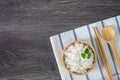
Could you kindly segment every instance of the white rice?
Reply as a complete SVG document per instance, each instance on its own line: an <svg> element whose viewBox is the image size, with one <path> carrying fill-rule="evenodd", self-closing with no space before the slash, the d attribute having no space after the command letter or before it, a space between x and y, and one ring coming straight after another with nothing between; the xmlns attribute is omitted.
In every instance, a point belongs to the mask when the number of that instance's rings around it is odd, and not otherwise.
<svg viewBox="0 0 120 80"><path fill-rule="evenodd" d="M81 43L76 42L74 45L69 46L67 50L64 52L65 56L65 63L68 69L69 67L70 71L80 73L85 73L87 70L88 69L92 67L93 66L94 56L91 49L86 45ZM92 56L88 59L89 58L84 58L80 55L86 50L84 49L88 48L89 52L91 55Z"/></svg>

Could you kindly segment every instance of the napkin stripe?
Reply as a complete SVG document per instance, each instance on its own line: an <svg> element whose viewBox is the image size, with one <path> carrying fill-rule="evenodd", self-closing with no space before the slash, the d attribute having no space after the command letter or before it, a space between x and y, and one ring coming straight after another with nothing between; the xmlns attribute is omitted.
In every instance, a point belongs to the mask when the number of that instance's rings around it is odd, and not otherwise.
<svg viewBox="0 0 120 80"><path fill-rule="evenodd" d="M117 75L118 79L119 80L120 80L119 75L117 69L117 67L115 63L116 63L114 59L112 51L109 45L107 44L111 55L114 66L116 73L118 76ZM105 22L101 21L102 27L104 27L104 23Z"/></svg>
<svg viewBox="0 0 120 80"><path fill-rule="evenodd" d="M87 25L87 28L89 33L90 39L94 48L95 48L95 46L93 40L92 35L90 31L89 25ZM103 80L105 80L105 78L104 78L102 69L100 65L100 63L98 59L98 56L97 58L98 64L101 74Z"/></svg>
<svg viewBox="0 0 120 80"><path fill-rule="evenodd" d="M75 30L73 28L73 34L75 38L75 40L78 40L77 37Z"/></svg>
<svg viewBox="0 0 120 80"><path fill-rule="evenodd" d="M61 37L61 36L62 35L58 34L60 42L60 43L63 50L63 43ZM73 78L71 74L69 73L71 80L73 80Z"/></svg>
<svg viewBox="0 0 120 80"><path fill-rule="evenodd" d="M78 41L75 30L73 30L73 33L76 41L77 39ZM88 74L84 75L86 76L87 80L89 80Z"/></svg>
<svg viewBox="0 0 120 80"><path fill-rule="evenodd" d="M117 17L115 17L115 18L117 25L119 32L120 34L120 27Z"/></svg>

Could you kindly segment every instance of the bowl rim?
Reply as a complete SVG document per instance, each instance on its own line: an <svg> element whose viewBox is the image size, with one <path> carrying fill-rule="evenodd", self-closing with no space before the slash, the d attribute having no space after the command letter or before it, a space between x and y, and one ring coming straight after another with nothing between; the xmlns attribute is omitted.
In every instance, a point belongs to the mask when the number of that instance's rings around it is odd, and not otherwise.
<svg viewBox="0 0 120 80"><path fill-rule="evenodd" d="M90 72L91 71L92 71L96 64L97 59L96 58L96 52L92 45L89 43L83 40L77 40L70 42L67 46L66 45L62 51L61 58L63 67L71 74L76 75L84 75ZM90 68L84 73L79 73L70 71L67 67L64 60L65 58L65 54L64 53L68 47L74 44L75 42L82 43L86 45L88 45L89 49L90 47L92 51L94 56L93 66Z"/></svg>

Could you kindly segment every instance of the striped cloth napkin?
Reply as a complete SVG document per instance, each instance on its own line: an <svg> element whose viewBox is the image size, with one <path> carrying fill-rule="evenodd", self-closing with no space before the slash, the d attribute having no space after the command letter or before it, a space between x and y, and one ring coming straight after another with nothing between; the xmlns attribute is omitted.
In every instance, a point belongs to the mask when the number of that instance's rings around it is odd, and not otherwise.
<svg viewBox="0 0 120 80"><path fill-rule="evenodd" d="M94 36L93 27L97 27L100 32L103 27L103 26L110 25L115 29L116 33L116 37L115 46L120 56L120 16L115 16L117 17L113 17L105 20L100 21L87 25L77 28L76 29L64 32L50 37L50 39L52 46L53 50L58 66L58 67L62 80L107 80L106 77L105 68L104 70L103 64L101 60L101 59L98 47L97 46ZM72 41L74 41L75 40L84 40L88 42L95 48L97 56L97 63L93 70L89 73L85 75L81 76L76 76L71 74L66 71L62 65L61 60L61 54L62 50L66 45ZM111 70L115 80L120 80L120 72L117 68L115 60L113 55L112 50L108 44L102 39L101 38L102 45L104 49L107 59L110 65Z"/></svg>

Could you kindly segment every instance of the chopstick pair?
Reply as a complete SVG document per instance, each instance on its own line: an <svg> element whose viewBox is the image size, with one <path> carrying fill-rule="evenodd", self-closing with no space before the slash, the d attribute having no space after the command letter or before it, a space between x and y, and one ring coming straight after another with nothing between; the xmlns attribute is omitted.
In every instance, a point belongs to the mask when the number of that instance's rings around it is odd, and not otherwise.
<svg viewBox="0 0 120 80"><path fill-rule="evenodd" d="M93 28L94 32L94 35L97 45L99 49L100 54L103 64L104 67L106 71L107 75L107 80L114 80L113 76L112 75L112 71L111 73L110 67L107 60L105 53L103 48L99 37L100 35L96 27Z"/></svg>

